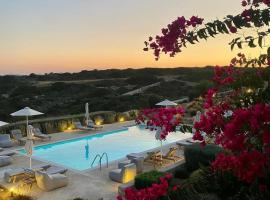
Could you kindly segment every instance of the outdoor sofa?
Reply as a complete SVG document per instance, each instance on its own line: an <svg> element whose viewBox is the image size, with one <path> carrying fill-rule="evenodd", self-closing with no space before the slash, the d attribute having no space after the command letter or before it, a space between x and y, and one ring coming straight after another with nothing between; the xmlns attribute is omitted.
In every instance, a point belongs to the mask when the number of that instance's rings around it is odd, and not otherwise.
<svg viewBox="0 0 270 200"><path fill-rule="evenodd" d="M32 167L32 169L28 168L19 168L9 169L4 172L4 179L7 183L19 181L24 175L27 171L28 174L30 172L35 173L35 171L43 171L47 173L48 174L65 174L67 171L67 169L62 167L53 166L49 164L40 164L42 165L37 165Z"/></svg>
<svg viewBox="0 0 270 200"><path fill-rule="evenodd" d="M66 186L68 184L68 180L67 176L59 173L55 174L49 174L45 171L36 171L35 173L36 183L37 181L37 186L41 189L47 191L49 191Z"/></svg>
<svg viewBox="0 0 270 200"><path fill-rule="evenodd" d="M137 158L132 158L128 160L123 161L118 163L118 168L120 169L124 167L126 165L133 163L136 165L136 173L138 174L143 172L144 166L144 159L143 157L139 157Z"/></svg>
<svg viewBox="0 0 270 200"><path fill-rule="evenodd" d="M134 180L134 179L136 175L136 165L133 163L126 165L119 169L116 169L109 172L109 176L111 180L121 183L126 183L130 181Z"/></svg>

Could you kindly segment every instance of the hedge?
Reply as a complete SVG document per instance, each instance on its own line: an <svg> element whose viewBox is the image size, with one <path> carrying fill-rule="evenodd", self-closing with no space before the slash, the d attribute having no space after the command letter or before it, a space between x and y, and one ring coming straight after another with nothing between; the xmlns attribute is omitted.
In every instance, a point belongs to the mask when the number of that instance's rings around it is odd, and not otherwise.
<svg viewBox="0 0 270 200"><path fill-rule="evenodd" d="M197 169L199 169L200 165L207 166L211 165L210 164L215 158L218 153L222 152L222 148L216 145L210 144L207 145L203 147L199 144L191 144L193 145L186 146L184 150L185 162L186 160L185 165L186 169L191 172Z"/></svg>
<svg viewBox="0 0 270 200"><path fill-rule="evenodd" d="M146 172L138 175L135 178L135 188L137 189L141 189L146 188L152 186L153 183L157 183L161 180L159 179L165 175L165 172L161 172L153 170L153 171Z"/></svg>

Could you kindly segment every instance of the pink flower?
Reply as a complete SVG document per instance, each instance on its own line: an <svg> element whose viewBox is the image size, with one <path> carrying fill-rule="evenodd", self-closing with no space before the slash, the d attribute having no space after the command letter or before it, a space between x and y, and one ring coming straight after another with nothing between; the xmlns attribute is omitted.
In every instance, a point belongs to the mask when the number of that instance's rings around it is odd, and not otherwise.
<svg viewBox="0 0 270 200"><path fill-rule="evenodd" d="M267 186L263 184L261 184L259 185L259 189L261 192L265 192L267 190Z"/></svg>
<svg viewBox="0 0 270 200"><path fill-rule="evenodd" d="M237 32L237 28L233 26L229 27L230 32L232 33L236 33Z"/></svg>
<svg viewBox="0 0 270 200"><path fill-rule="evenodd" d="M267 64L270 68L270 57L268 57L267 60Z"/></svg>
<svg viewBox="0 0 270 200"><path fill-rule="evenodd" d="M241 4L242 4L243 7L247 6L247 2L244 0L243 0Z"/></svg>
<svg viewBox="0 0 270 200"><path fill-rule="evenodd" d="M180 185L174 185L172 189L172 191L177 191L180 187Z"/></svg>
<svg viewBox="0 0 270 200"><path fill-rule="evenodd" d="M270 133L268 131L264 131L263 134L262 139L263 137L263 143L268 144L270 144Z"/></svg>

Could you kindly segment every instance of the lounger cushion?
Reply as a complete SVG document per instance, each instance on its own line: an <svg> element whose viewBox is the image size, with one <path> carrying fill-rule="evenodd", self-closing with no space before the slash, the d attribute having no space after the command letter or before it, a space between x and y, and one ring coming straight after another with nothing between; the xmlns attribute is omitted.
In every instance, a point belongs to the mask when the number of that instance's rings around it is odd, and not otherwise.
<svg viewBox="0 0 270 200"><path fill-rule="evenodd" d="M14 151L7 151L9 150L0 152L0 156L12 156L16 154Z"/></svg>
<svg viewBox="0 0 270 200"><path fill-rule="evenodd" d="M42 139L51 139L51 136L47 134L42 133L39 128L34 128L34 137L36 137Z"/></svg>
<svg viewBox="0 0 270 200"><path fill-rule="evenodd" d="M14 145L10 138L10 135L8 134L0 134L0 147L6 148L11 147Z"/></svg>
<svg viewBox="0 0 270 200"><path fill-rule="evenodd" d="M131 164L131 160L124 160L126 161L122 161L118 163L118 169L120 169L124 167L126 165Z"/></svg>
<svg viewBox="0 0 270 200"><path fill-rule="evenodd" d="M38 171L35 173L35 177L37 182L38 187L43 190L48 191L49 191L66 186L68 183L68 179L65 175L61 174L56 174L50 175L45 172Z"/></svg>
<svg viewBox="0 0 270 200"><path fill-rule="evenodd" d="M76 129L85 130L83 131L93 130L93 128L81 126L83 125L79 122L73 122L74 125Z"/></svg>
<svg viewBox="0 0 270 200"><path fill-rule="evenodd" d="M0 167L5 166L11 164L12 160L10 156L0 156Z"/></svg>
<svg viewBox="0 0 270 200"><path fill-rule="evenodd" d="M62 167L52 166L46 169L46 171L47 174L59 174L57 173L63 174L67 172L67 169Z"/></svg>
<svg viewBox="0 0 270 200"><path fill-rule="evenodd" d="M120 169L129 164L133 163L137 166L136 167L137 174L142 173L144 168L144 159L143 157L140 157L136 158L132 158L128 160L123 161L118 163L118 168Z"/></svg>
<svg viewBox="0 0 270 200"><path fill-rule="evenodd" d="M136 153L131 153L127 155L127 158L131 160L135 158L145 158L148 156L146 154Z"/></svg>

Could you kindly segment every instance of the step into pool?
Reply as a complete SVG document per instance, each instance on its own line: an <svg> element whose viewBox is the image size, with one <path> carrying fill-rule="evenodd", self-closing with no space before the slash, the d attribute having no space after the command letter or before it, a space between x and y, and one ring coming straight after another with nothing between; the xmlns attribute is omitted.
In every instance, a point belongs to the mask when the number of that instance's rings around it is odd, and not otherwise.
<svg viewBox="0 0 270 200"><path fill-rule="evenodd" d="M125 128L118 130L106 132L68 140L53 143L44 145L36 146L34 149L33 157L41 160L50 162L64 166L71 169L80 170L86 170L91 168L91 164L97 154L101 154L105 151L108 155L109 162L124 158L127 154L132 153L136 153L146 151L160 146L160 141L155 140L155 132L147 130L142 127L133 126L131 127ZM170 133L166 140L163 143L164 145L175 142L179 140L191 137L191 134L178 132ZM98 166L98 161L94 163L93 167ZM25 150L20 150L21 153L25 154ZM103 165L106 161L106 159L103 159Z"/></svg>

